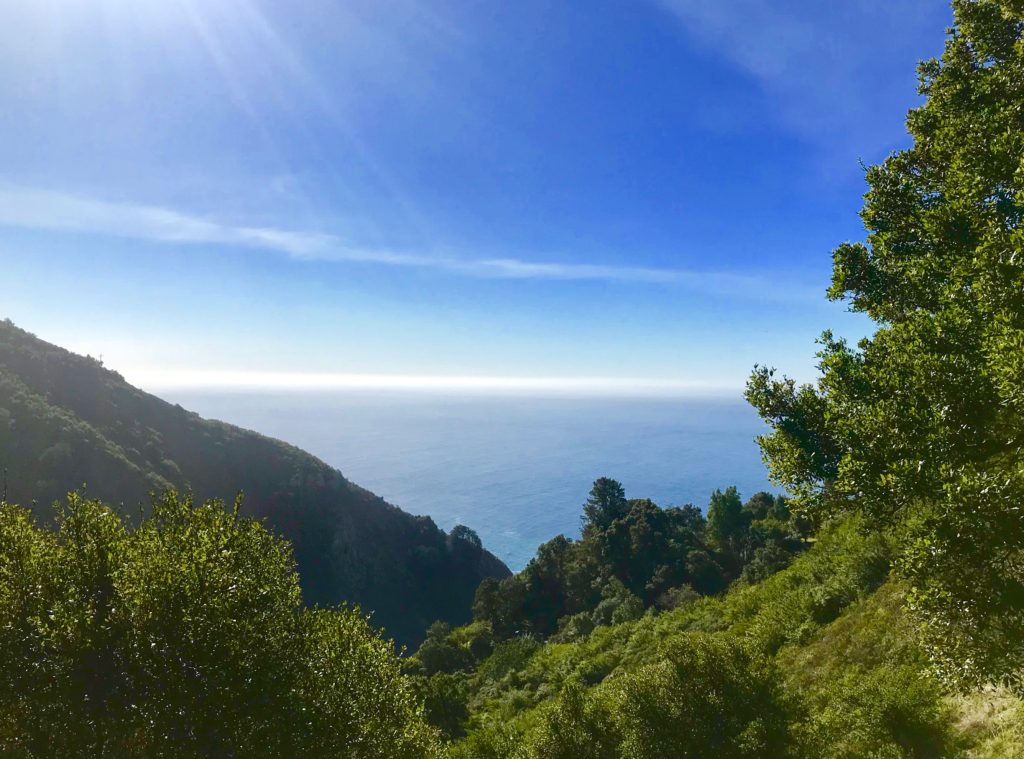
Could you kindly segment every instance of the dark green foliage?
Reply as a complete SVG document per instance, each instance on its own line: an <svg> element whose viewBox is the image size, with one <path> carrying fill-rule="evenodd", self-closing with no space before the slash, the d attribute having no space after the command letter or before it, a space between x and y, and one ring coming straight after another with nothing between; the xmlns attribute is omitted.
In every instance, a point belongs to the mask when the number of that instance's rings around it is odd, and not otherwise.
<svg viewBox="0 0 1024 759"><path fill-rule="evenodd" d="M484 681L499 681L511 673L522 669L525 665L541 647L540 643L533 638L525 637L518 637L501 643L495 647L493 653L483 661L478 670L479 677Z"/></svg>
<svg viewBox="0 0 1024 759"><path fill-rule="evenodd" d="M1020 572L1024 527L1019 508L1024 498L1024 109L1024 9L1018 0L955 0L955 21L941 59L924 62L920 69L920 90L927 100L907 117L913 145L867 170L868 189L862 215L868 234L866 244L845 243L835 250L831 299L842 299L877 322L877 333L853 347L825 332L819 357L821 376L816 386L801 386L757 368L746 395L775 430L760 441L774 479L796 496L795 505L813 522L853 509L868 515L874 528L897 525L903 532L900 569L911 584L908 601L920 617L933 660L948 682L967 686L1001 679L1024 693L1024 573Z"/></svg>
<svg viewBox="0 0 1024 759"><path fill-rule="evenodd" d="M439 672L429 677L416 678L418 692L424 703L425 717L428 723L439 729L444 738L450 740L459 738L465 735L464 725L469 715L467 703L468 689L466 681L458 675Z"/></svg>
<svg viewBox="0 0 1024 759"><path fill-rule="evenodd" d="M623 517L628 509L623 487L618 481L603 476L594 482L592 489L584 506L582 520L584 529L591 526L603 530L615 520Z"/></svg>
<svg viewBox="0 0 1024 759"><path fill-rule="evenodd" d="M451 639L451 627L444 622L436 622L428 629L426 638L417 651L417 658L422 674L429 676L438 673L452 673L469 669L475 665L476 658L468 647L460 645Z"/></svg>
<svg viewBox="0 0 1024 759"><path fill-rule="evenodd" d="M478 550L482 549L482 542L478 534L470 528L464 525L455 525L449 533L449 545L456 545L461 542L466 544L470 547Z"/></svg>
<svg viewBox="0 0 1024 759"><path fill-rule="evenodd" d="M702 596L689 585L683 585L671 589L662 594L656 601L656 608L663 611L668 611L677 608L689 602L698 600Z"/></svg>
<svg viewBox="0 0 1024 759"><path fill-rule="evenodd" d="M744 581L751 584L758 583L786 567L794 559L794 555L776 543L771 543L756 550L750 562L744 566L741 576Z"/></svg>
<svg viewBox="0 0 1024 759"><path fill-rule="evenodd" d="M768 519L784 522L790 518L790 514L785 497L777 496L762 491L755 494L743 506L742 510L745 518L751 523Z"/></svg>
<svg viewBox="0 0 1024 759"><path fill-rule="evenodd" d="M685 564L690 586L701 595L713 595L722 591L727 584L726 572L709 551L702 548L698 548L687 552Z"/></svg>
<svg viewBox="0 0 1024 759"><path fill-rule="evenodd" d="M742 549L742 541L745 529L749 522L745 517L742 502L735 487L728 487L724 493L719 489L712 493L707 514L707 536L712 543L736 556Z"/></svg>
<svg viewBox="0 0 1024 759"><path fill-rule="evenodd" d="M173 487L189 488L198 495L229 500L242 490L245 514L266 520L269 527L293 543L305 599L310 603L354 602L373 612L373 620L401 642L417 643L429 622L440 618L459 625L469 620L474 589L485 576L507 576L507 568L482 548L474 531L460 525L447 536L428 518L411 516L347 481L338 471L292 446L220 422L208 421L136 389L92 359L79 357L36 338L6 322L0 322L0 467L7 470L11 501L48 504L85 484L90 495L120 505L132 519L149 500L149 493Z"/></svg>
<svg viewBox="0 0 1024 759"><path fill-rule="evenodd" d="M37 527L29 511L2 503L0 509L0 754L19 756L309 756L422 757L435 753L434 736L422 721L411 686L402 677L391 644L372 630L357 610L304 610L289 547L253 520L241 518L217 501L196 505L169 494L154 504L152 515L132 530L107 506L72 495L52 530Z"/></svg>
<svg viewBox="0 0 1024 759"><path fill-rule="evenodd" d="M439 729L444 737L451 739L464 735L464 724L468 717L468 675L483 661L488 660L492 668L500 665L504 652L495 652L494 638L489 625L477 622L454 630L446 623L436 622L428 629L426 638L414 656L402 659L403 671L411 677L418 694L424 701L426 720L433 726Z"/></svg>
<svg viewBox="0 0 1024 759"><path fill-rule="evenodd" d="M498 639L527 634L543 639L557 635L559 640L572 640L598 626L638 619L646 609L667 603L674 588L705 595L718 594L742 574L745 565L754 559L754 566L743 577L753 583L784 567L802 547L783 497L760 492L744 505L734 487L712 494L708 520L692 505L663 509L648 499L627 499L621 484L608 478L598 478L584 507L582 538L574 542L561 535L539 547L535 557L519 574L501 581L487 579L477 588L473 619L486 623Z"/></svg>
<svg viewBox="0 0 1024 759"><path fill-rule="evenodd" d="M606 625L627 621L638 618L642 615L644 608L642 602L623 585L621 581L614 577L605 584L602 590L602 599L590 615L595 625Z"/></svg>

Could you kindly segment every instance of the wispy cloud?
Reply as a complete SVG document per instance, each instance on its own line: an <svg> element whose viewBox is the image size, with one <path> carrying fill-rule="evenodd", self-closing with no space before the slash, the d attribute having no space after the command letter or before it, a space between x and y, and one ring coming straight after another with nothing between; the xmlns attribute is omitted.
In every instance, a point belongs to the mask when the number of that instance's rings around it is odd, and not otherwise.
<svg viewBox="0 0 1024 759"><path fill-rule="evenodd" d="M389 266L437 269L465 276L500 279L591 280L678 285L711 293L790 298L819 298L817 290L782 287L759 277L733 273L636 266L605 265L569 262L532 261L511 257L480 258L356 247L335 235L315 233L260 226L232 225L162 207L99 200L45 189L0 185L0 226L88 234L176 244L208 244L276 251L296 260L365 263Z"/></svg>
<svg viewBox="0 0 1024 759"><path fill-rule="evenodd" d="M857 151L892 146L893 138L914 95L914 62L936 52L949 17L948 6L928 0L852 0L824 3L819 0L713 0L651 0L671 14L695 43L753 77L762 87L777 118L789 128L833 145L855 140ZM892 77L894 61L905 60L902 76Z"/></svg>
<svg viewBox="0 0 1024 759"><path fill-rule="evenodd" d="M770 80L790 76L800 64L803 57L827 46L828 41L814 25L777 3L769 3L762 0L719 0L710 3L703 0L655 0L661 5L674 14L695 37L759 78Z"/></svg>
<svg viewBox="0 0 1024 759"><path fill-rule="evenodd" d="M261 248L279 251L295 257L313 256L319 251L328 251L337 241L331 236L252 226L230 226L173 210L154 206L110 202L42 189L0 185L0 225L25 228L83 233L171 243L202 243Z"/></svg>

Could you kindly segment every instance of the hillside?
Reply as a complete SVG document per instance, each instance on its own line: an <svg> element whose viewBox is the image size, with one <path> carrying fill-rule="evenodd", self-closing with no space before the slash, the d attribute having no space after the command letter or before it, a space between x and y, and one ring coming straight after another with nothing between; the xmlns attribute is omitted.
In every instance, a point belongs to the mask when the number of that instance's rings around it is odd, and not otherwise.
<svg viewBox="0 0 1024 759"><path fill-rule="evenodd" d="M292 543L305 599L308 604L359 603L398 643L415 644L429 623L439 619L458 624L468 621L474 590L483 578L508 576L505 565L460 531L446 536L429 517L412 516L352 483L337 470L293 446L231 425L206 419L135 388L91 357L82 357L45 342L7 321L0 323L0 464L6 471L8 501L29 504L45 519L52 513L49 504L73 490L85 489L89 496L122 505L129 518L147 508L150 492L190 488L198 499L220 498L229 502L243 492L242 514L266 520L269 527Z"/></svg>
<svg viewBox="0 0 1024 759"><path fill-rule="evenodd" d="M865 531L861 521L850 519L823 528L813 546L788 567L755 584L737 581L724 596L689 600L670 612L652 609L640 619L599 627L576 639L541 643L528 636L505 641L477 661L467 654L458 669L419 679L431 720L452 736L466 735L452 743L453 756L528 759L571 756L646 759L683 756L765 757L967 757L991 759L1019 756L1024 749L1024 703L1003 688L981 688L950 697L930 668L904 606L906 586L890 573L897 539ZM480 637L479 624L452 631L449 641L469 647Z"/></svg>

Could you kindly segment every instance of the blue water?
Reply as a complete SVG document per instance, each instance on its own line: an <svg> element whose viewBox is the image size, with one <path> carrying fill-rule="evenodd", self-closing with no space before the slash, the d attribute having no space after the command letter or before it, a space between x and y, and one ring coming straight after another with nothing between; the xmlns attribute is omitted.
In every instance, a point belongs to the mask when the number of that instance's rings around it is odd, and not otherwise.
<svg viewBox="0 0 1024 759"><path fill-rule="evenodd" d="M541 543L561 533L577 536L581 507L595 477L610 476L623 482L628 497L649 497L663 506L693 503L704 508L712 490L735 484L745 496L770 487L753 438L765 428L754 412L741 399L600 399L461 397L422 393L415 394L354 392L273 394L192 392L162 392L164 397L209 418L216 418L281 439L305 449L341 470L346 477L412 513L430 515L443 530L462 522L478 532L486 546L515 570L522 568Z"/></svg>

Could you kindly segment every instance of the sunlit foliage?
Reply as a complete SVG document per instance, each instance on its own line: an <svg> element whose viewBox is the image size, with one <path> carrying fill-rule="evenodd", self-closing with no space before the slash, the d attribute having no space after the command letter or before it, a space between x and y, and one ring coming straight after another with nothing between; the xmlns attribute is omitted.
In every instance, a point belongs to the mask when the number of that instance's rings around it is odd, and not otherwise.
<svg viewBox="0 0 1024 759"><path fill-rule="evenodd" d="M39 526L27 510L8 504L0 505L0 741L0 754L19 756L283 756L424 757L434 752L434 734L421 719L418 701L401 673L390 642L378 637L357 610L308 610L303 607L289 547L258 524L215 501L197 504L169 493L154 504L152 515L133 530L108 506L72 495L59 511L53 529Z"/></svg>
<svg viewBox="0 0 1024 759"><path fill-rule="evenodd" d="M873 318L878 331L854 347L826 332L821 339L820 378L815 386L800 386L761 367L754 372L746 395L775 430L760 441L773 476L796 496L795 506L816 521L833 514L855 510L868 515L875 530L898 525L904 532L899 566L911 584L908 603L918 614L935 665L947 682L967 686L998 679L1024 692L1024 408L1024 8L1018 0L955 0L955 22L942 57L920 66L920 89L927 101L907 118L913 145L867 170L868 191L862 214L868 233L866 244L848 243L836 248L830 296Z"/></svg>

